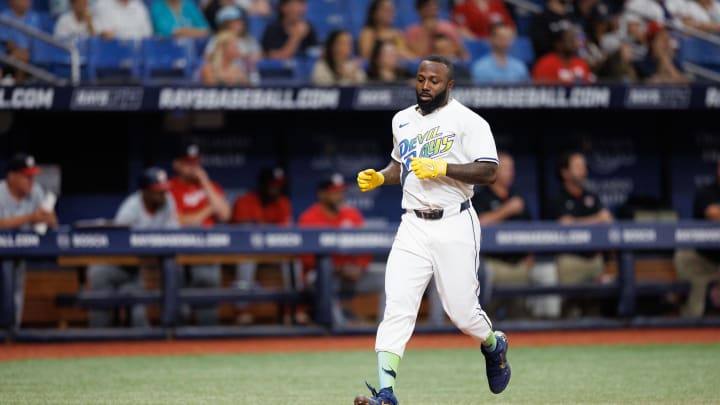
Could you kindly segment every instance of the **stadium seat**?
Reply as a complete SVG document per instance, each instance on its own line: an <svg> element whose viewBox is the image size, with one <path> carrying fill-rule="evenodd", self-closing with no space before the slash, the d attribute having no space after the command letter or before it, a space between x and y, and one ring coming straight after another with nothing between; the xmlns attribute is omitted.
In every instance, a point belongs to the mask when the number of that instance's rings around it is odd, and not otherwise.
<svg viewBox="0 0 720 405"><path fill-rule="evenodd" d="M183 78L187 79L191 78L194 65L194 58L195 54L193 41L180 39L149 38L142 41L143 70L143 79L148 80L156 78Z"/></svg>
<svg viewBox="0 0 720 405"><path fill-rule="evenodd" d="M256 40L261 41L263 36L264 31L269 21L267 17L252 15L248 15L248 28L250 35L254 37Z"/></svg>
<svg viewBox="0 0 720 405"><path fill-rule="evenodd" d="M517 36L509 51L510 55L511 55L519 59L529 66L533 64L535 57L534 52L530 38L527 36Z"/></svg>
<svg viewBox="0 0 720 405"><path fill-rule="evenodd" d="M31 62L45 69L58 76L69 79L71 78L71 57L70 53L63 49L39 40L34 40L32 43ZM78 50L80 59L80 75L83 80L88 79L87 58L87 40L76 40L75 44Z"/></svg>
<svg viewBox="0 0 720 405"><path fill-rule="evenodd" d="M48 11L41 11L37 12L39 19L40 23L40 27L44 32L49 33L53 33L55 24L55 20Z"/></svg>
<svg viewBox="0 0 720 405"><path fill-rule="evenodd" d="M357 40L362 29L366 21L368 9L370 4L370 0L357 0L350 2L348 2L346 11L350 25L350 30L355 40Z"/></svg>
<svg viewBox="0 0 720 405"><path fill-rule="evenodd" d="M139 41L127 40L106 40L99 38L91 38L88 42L88 67L90 80L95 81L115 81L119 80L128 81L136 81L140 79L140 45Z"/></svg>
<svg viewBox="0 0 720 405"><path fill-rule="evenodd" d="M256 67L260 75L262 84L292 84L296 82L299 74L298 71L298 63L295 59L289 60L263 59L257 62Z"/></svg>
<svg viewBox="0 0 720 405"><path fill-rule="evenodd" d="M720 46L712 44L704 40L696 38L683 38L680 50L680 58L682 61L689 62L700 65L707 68L716 69L720 68Z"/></svg>
<svg viewBox="0 0 720 405"><path fill-rule="evenodd" d="M351 24L345 9L345 2L341 0L309 0L307 15L308 19L312 24L316 31L319 41L324 42L331 31L339 29L350 30Z"/></svg>
<svg viewBox="0 0 720 405"><path fill-rule="evenodd" d="M488 43L484 40L467 39L463 39L463 43L465 47L470 55L472 61L475 61L486 54L489 53L490 49Z"/></svg>
<svg viewBox="0 0 720 405"><path fill-rule="evenodd" d="M400 2L395 2L396 8L395 26L403 30L409 26L418 22L419 22L419 17L415 8L415 1L398 1Z"/></svg>

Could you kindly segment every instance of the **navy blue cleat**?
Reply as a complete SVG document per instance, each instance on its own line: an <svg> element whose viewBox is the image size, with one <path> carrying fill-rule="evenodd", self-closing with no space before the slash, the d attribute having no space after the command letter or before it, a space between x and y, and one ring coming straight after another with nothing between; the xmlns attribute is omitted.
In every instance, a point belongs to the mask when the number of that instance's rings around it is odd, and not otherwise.
<svg viewBox="0 0 720 405"><path fill-rule="evenodd" d="M366 385L371 392L372 397L360 396L356 397L354 401L354 405L398 405L399 403L394 394L392 387L383 388L378 392L371 386L366 382Z"/></svg>
<svg viewBox="0 0 720 405"><path fill-rule="evenodd" d="M486 365L486 371L489 387L494 394L498 394L504 391L510 381L511 375L511 369L510 364L507 359L508 341L504 333L499 331L494 331L497 342L496 348L493 352L489 352L481 347L481 351L485 357Z"/></svg>

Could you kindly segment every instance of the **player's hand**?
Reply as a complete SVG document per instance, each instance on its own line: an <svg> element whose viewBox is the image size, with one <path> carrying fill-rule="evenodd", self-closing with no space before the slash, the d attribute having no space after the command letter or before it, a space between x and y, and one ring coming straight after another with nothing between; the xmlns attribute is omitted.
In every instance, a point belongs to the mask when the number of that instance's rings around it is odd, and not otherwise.
<svg viewBox="0 0 720 405"><path fill-rule="evenodd" d="M380 186L384 183L385 179L383 174L372 169L366 169L359 172L357 176L357 183L359 188L361 192L366 192L376 188Z"/></svg>
<svg viewBox="0 0 720 405"><path fill-rule="evenodd" d="M435 178L439 176L445 176L447 169L447 161L441 158L437 159L425 158L419 158L413 157L411 159L410 168L419 179L424 179Z"/></svg>

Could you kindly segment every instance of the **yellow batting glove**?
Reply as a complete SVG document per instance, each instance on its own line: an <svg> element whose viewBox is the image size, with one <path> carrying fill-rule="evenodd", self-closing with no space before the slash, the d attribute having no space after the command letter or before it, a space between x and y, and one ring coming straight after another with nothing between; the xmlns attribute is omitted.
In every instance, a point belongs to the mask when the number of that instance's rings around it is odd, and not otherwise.
<svg viewBox="0 0 720 405"><path fill-rule="evenodd" d="M376 188L380 186L384 183L385 179L383 174L372 169L366 169L358 173L357 178L357 183L361 192L366 192Z"/></svg>
<svg viewBox="0 0 720 405"><path fill-rule="evenodd" d="M413 157L411 159L410 168L419 179L435 178L439 176L445 176L447 168L447 160L440 158L436 159L426 158L419 158Z"/></svg>

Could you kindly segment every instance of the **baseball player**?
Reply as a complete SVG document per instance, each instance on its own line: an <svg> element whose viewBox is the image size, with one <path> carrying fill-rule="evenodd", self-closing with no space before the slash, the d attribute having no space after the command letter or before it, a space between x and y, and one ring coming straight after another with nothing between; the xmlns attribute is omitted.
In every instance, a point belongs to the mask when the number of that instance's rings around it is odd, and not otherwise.
<svg viewBox="0 0 720 405"><path fill-rule="evenodd" d="M385 282L386 306L383 319L378 329L375 348L378 356L379 392L368 384L372 397L357 396L354 405L398 405L394 390L398 366L414 327L422 296L430 280L434 277L443 306L453 323L462 331L479 341L486 363L486 372L490 389L495 394L502 392L510 381L511 369L506 357L508 346L507 337L501 332L493 332L490 320L478 303L479 283L477 277L480 248L480 223L470 203L474 184L488 184L494 182L498 166L498 159L494 140L488 123L478 115L448 95L454 84L454 67L447 58L434 55L423 59L417 71L416 82L417 104L398 112L392 120L393 146L390 163L382 170L367 169L358 173L357 182L361 191L365 192L385 184L401 184L403 188L402 207L405 211L388 258Z"/></svg>

